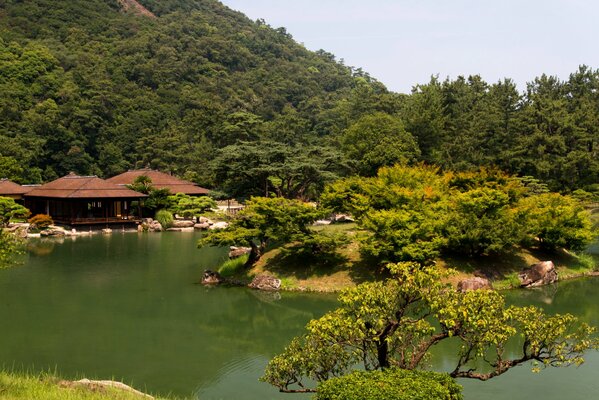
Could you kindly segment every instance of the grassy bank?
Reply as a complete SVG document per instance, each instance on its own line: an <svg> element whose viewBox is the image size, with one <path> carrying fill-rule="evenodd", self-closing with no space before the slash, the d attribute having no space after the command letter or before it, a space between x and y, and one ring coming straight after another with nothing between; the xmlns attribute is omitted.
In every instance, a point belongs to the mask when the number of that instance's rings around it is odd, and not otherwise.
<svg viewBox="0 0 599 400"><path fill-rule="evenodd" d="M0 400L35 400L39 399L48 400L134 400L147 399L150 397L144 397L136 394L113 388L99 387L80 387L73 385L69 382L48 374L33 375L27 374L16 374L5 372L0 372Z"/></svg>
<svg viewBox="0 0 599 400"><path fill-rule="evenodd" d="M362 259L355 236L359 233L354 223L323 226L314 229L334 233L344 233L351 238L349 245L338 248L334 254L322 259L306 257L297 257L283 248L277 247L266 252L254 268L248 271L238 267L239 263L229 261L223 269L228 277L233 277L243 282L249 282L253 276L264 273L274 275L282 280L282 287L287 290L334 292L344 288L353 287L362 282L379 279L385 276L384 272L376 271L369 263ZM551 253L537 249L516 247L511 252L494 256L487 256L473 259L465 257L443 257L436 261L439 267L455 269L458 273L451 278L451 282L456 284L460 280L475 275L484 275L490 278L495 288L506 289L520 286L517 275L519 271L541 261L552 260L557 268L561 280L593 274L599 266L599 258L586 254L576 254L563 251ZM599 219L599 213L594 213L595 222Z"/></svg>

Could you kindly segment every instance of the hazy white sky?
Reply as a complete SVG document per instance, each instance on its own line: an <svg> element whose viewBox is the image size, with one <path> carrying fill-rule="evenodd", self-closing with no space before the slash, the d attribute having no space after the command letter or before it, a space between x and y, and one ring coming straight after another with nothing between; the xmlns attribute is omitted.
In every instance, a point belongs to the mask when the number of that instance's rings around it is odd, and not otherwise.
<svg viewBox="0 0 599 400"><path fill-rule="evenodd" d="M486 81L493 82L506 77L514 79L522 91L526 83L544 72L565 79L583 63L595 68L599 67L599 1L585 0L477 0L222 0L227 6L243 12L253 19L263 18L273 27L285 27L294 38L311 50L324 49L345 60L346 64L362 68L394 91L409 92L414 84L427 82L432 74L439 74L441 78L479 73Z"/></svg>

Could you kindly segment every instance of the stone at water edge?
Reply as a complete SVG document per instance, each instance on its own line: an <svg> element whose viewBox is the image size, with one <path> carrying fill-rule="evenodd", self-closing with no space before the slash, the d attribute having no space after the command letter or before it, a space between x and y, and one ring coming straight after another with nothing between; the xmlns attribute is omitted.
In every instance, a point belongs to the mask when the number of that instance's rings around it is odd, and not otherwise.
<svg viewBox="0 0 599 400"><path fill-rule="evenodd" d="M492 289L492 285L488 279L480 277L474 277L468 278L463 280L458 283L458 291L463 292L474 290L488 289Z"/></svg>
<svg viewBox="0 0 599 400"><path fill-rule="evenodd" d="M249 247L239 247L231 246L228 255L230 259L233 259L238 258L251 252L251 248Z"/></svg>
<svg viewBox="0 0 599 400"><path fill-rule="evenodd" d="M209 225L213 225L214 223L213 221L208 218L202 216L200 217L199 218L199 222L200 224L204 224L205 223Z"/></svg>
<svg viewBox="0 0 599 400"><path fill-rule="evenodd" d="M272 276L266 275L257 275L248 286L253 289L256 289L268 291L276 291L280 289L281 285L281 280Z"/></svg>
<svg viewBox="0 0 599 400"><path fill-rule="evenodd" d="M225 229L230 225L226 222L217 222L215 223L208 228L212 230L217 229Z"/></svg>
<svg viewBox="0 0 599 400"><path fill-rule="evenodd" d="M119 390L133 394L150 400L154 399L154 397L145 393L139 391L121 382L106 380L96 380L82 379L77 381L60 381L58 385L63 388L84 387L88 389L92 392L96 392L100 389L105 388L111 388Z"/></svg>
<svg viewBox="0 0 599 400"><path fill-rule="evenodd" d="M175 220L174 222L173 220L172 227L175 228L193 228L195 224L194 221L188 220Z"/></svg>
<svg viewBox="0 0 599 400"><path fill-rule="evenodd" d="M195 224L194 227L195 229L204 230L208 229L210 226L210 224L206 223L198 223L200 224Z"/></svg>
<svg viewBox="0 0 599 400"><path fill-rule="evenodd" d="M216 271L206 270L203 275L201 283L205 285L214 285L219 284L224 282L224 280L221 275L217 272Z"/></svg>
<svg viewBox="0 0 599 400"><path fill-rule="evenodd" d="M538 263L527 269L525 269L518 274L518 279L519 277L521 287L535 287L550 284L558 281L558 275L553 262L551 261L544 261Z"/></svg>

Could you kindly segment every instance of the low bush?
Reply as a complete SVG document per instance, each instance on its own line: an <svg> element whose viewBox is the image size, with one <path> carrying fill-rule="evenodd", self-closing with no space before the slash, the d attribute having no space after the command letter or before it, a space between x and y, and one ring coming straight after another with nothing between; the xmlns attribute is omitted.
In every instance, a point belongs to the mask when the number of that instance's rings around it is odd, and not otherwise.
<svg viewBox="0 0 599 400"><path fill-rule="evenodd" d="M167 229L172 226L174 219L173 214L167 210L158 210L155 215L155 219L162 225L163 229Z"/></svg>
<svg viewBox="0 0 599 400"><path fill-rule="evenodd" d="M48 228L49 226L54 224L54 222L52 218L48 215L44 214L37 214L29 219L28 221L34 229L38 229L42 230Z"/></svg>
<svg viewBox="0 0 599 400"><path fill-rule="evenodd" d="M462 400L461 387L449 375L428 371L392 369L381 371L356 371L347 375L325 381L319 384L317 395L313 398L317 400Z"/></svg>
<svg viewBox="0 0 599 400"><path fill-rule="evenodd" d="M249 256L244 254L243 256L225 261L220 267L218 271L221 276L225 277L229 277L233 276L244 269L244 265L247 263Z"/></svg>

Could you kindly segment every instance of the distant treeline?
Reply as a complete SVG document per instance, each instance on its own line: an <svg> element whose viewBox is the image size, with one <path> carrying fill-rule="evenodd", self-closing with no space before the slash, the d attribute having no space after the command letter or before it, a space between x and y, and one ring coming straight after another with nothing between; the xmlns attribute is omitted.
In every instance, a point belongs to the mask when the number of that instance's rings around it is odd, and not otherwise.
<svg viewBox="0 0 599 400"><path fill-rule="evenodd" d="M0 0L0 175L26 183L42 182L70 172L111 176L129 168L147 166L168 171L233 195L276 194L288 197L313 198L329 180L355 174L373 176L379 167L396 163L413 164L422 162L460 171L491 165L521 176L533 176L553 190L568 192L577 189L599 192L599 71L583 66L565 82L545 75L535 79L520 93L511 79L489 85L478 76L445 81L433 78L408 95L393 93L360 69L350 68L325 51L309 52L282 28L274 29L260 20L255 22L213 0L140 0L158 19L123 13L117 0Z"/></svg>

